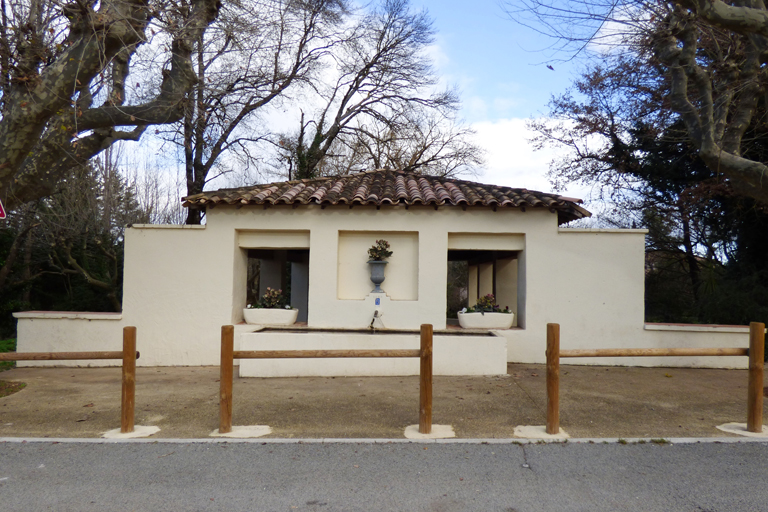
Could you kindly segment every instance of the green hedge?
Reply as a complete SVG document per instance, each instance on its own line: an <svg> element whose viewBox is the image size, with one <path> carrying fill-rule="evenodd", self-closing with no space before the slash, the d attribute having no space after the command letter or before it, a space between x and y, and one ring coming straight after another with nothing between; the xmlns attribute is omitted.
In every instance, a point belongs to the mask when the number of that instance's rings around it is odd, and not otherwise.
<svg viewBox="0 0 768 512"><path fill-rule="evenodd" d="M10 339L0 340L0 353L7 352L16 352L16 341L15 337ZM15 363L11 361L0 361L0 371L7 369L14 368Z"/></svg>

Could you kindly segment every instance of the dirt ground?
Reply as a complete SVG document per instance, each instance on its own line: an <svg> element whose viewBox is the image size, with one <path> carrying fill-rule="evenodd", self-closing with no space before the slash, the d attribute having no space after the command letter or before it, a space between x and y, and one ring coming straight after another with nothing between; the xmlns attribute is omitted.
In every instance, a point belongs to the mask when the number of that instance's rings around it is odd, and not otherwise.
<svg viewBox="0 0 768 512"><path fill-rule="evenodd" d="M561 365L561 427L573 437L635 437L652 438L728 436L714 427L728 422L746 422L747 370L729 370L576 366ZM405 427L418 423L419 379L415 377L234 378L233 425L270 425L274 438L402 438ZM99 437L103 432L120 427L121 370L117 368L20 368L0 373L0 380L27 383L25 389L0 399L0 437ZM512 438L515 425L544 425L546 408L545 366L510 363L507 375L482 377L434 377L433 423L452 425L458 438ZM136 425L153 425L161 428L154 438L206 438L218 425L219 367L139 367L136 380Z"/></svg>

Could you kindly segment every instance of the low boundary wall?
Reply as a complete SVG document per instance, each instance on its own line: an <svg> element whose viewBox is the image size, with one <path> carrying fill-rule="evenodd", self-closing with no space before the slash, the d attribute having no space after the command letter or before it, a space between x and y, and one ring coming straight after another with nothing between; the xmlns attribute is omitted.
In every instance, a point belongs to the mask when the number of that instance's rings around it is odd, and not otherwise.
<svg viewBox="0 0 768 512"><path fill-rule="evenodd" d="M562 326L569 334L569 348L581 350L612 348L640 348L649 349L669 347L692 348L712 348L716 347L735 348L743 346L743 341L749 332L749 326L690 324L647 323L620 329L610 329L599 324L589 325L562 322ZM612 366L709 368L742 369L747 368L747 359L735 356L713 357L617 357L583 358L569 361L568 364ZM539 325L523 330L495 331L500 336L504 336L508 341L508 357L510 362L535 363L542 364L546 362L541 341L531 342L530 338L533 333L545 336Z"/></svg>
<svg viewBox="0 0 768 512"><path fill-rule="evenodd" d="M522 363L545 363L541 341L534 344L527 341L531 334L542 332L537 325L524 329L496 330L489 334L439 331L435 334L435 370L437 375L489 375L506 373L506 361ZM18 319L17 352L94 351L120 351L119 339L126 322L121 313L65 312L28 311L13 314ZM686 348L741 347L749 329L745 326L646 323L626 330L606 331L594 326L591 333L582 325L562 325L571 334L570 346L574 349L682 347ZM371 333L356 331L341 332L328 329L310 329L304 332L272 330L253 325L239 324L235 326L235 343L238 350L274 350L361 349L373 347L382 341L390 349L412 349L418 347L418 334L387 331ZM324 376L417 375L419 370L413 361L402 360L391 363L380 361L346 362L333 359L318 361L296 361L290 371L284 367L290 363L275 361L249 361L240 368L240 376ZM140 366L217 365L219 361L217 347L212 347L201 357L198 345L191 346L170 334L160 339L147 335ZM747 361L744 357L726 356L722 357L613 357L572 359L568 364L662 367L747 368ZM117 361L93 360L89 361L18 361L18 367L61 366L118 366ZM142 322L130 322L142 330ZM373 337L382 337L371 344Z"/></svg>
<svg viewBox="0 0 768 512"><path fill-rule="evenodd" d="M96 351L118 351L122 349L121 342L123 324L122 313L75 312L58 312L28 311L13 314L17 321L17 352L73 352ZM101 366L120 366L120 361L100 359L87 361L79 360L49 360L17 361L17 367L66 366L82 367Z"/></svg>
<svg viewBox="0 0 768 512"><path fill-rule="evenodd" d="M753 321L747 329L749 343L747 347L682 347L583 349L560 350L560 325L555 323L547 323L547 340L546 357L547 413L546 434L555 435L560 432L559 425L559 371L561 358L570 358L639 357L739 357L748 356L747 362L748 368L747 431L753 433L762 433L764 365L765 334L766 330L765 324Z"/></svg>
<svg viewBox="0 0 768 512"><path fill-rule="evenodd" d="M0 361L29 361L95 360L120 360L122 368L121 416L121 433L134 433L135 402L136 361L139 357L139 353L136 349L136 327L128 326L123 329L122 346L121 351L66 352L10 352L0 354Z"/></svg>
<svg viewBox="0 0 768 512"><path fill-rule="evenodd" d="M265 330L258 332L240 334L238 347L240 351L264 350L417 350L421 344L418 332L393 334L380 332L374 334L330 331L285 332ZM414 359L362 359L356 360L331 358L327 359L303 359L291 360L269 359L240 360L239 377L349 376L403 376L419 374L419 361ZM434 375L500 375L507 373L506 338L490 334L486 335L448 334L434 334L433 348Z"/></svg>
<svg viewBox="0 0 768 512"><path fill-rule="evenodd" d="M327 358L398 358L418 358L420 367L419 434L430 434L432 425L433 347L433 325L423 323L420 328L419 341L420 345L418 350L311 350L305 351L285 350L263 351L234 351L234 325L222 326L220 377L220 421L219 434L224 434L232 431L233 362L235 357L246 359Z"/></svg>

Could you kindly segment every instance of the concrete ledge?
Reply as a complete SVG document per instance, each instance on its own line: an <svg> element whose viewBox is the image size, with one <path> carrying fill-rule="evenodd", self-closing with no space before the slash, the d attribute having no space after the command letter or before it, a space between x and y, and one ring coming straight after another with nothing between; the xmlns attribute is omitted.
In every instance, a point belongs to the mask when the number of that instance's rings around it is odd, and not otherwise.
<svg viewBox="0 0 768 512"><path fill-rule="evenodd" d="M125 443L144 444L248 444L252 443L265 444L412 444L502 445L507 444L519 445L549 443L590 444L671 444L696 444L705 443L728 444L768 444L768 440L762 438L730 437L689 437L678 438L672 437L646 438L570 438L566 440L558 440L511 438L465 438L431 439L381 438L226 438L220 437L210 438L176 438L134 439L130 440L98 438L78 438L0 437L0 443L41 443L48 444L57 443L80 444L120 444Z"/></svg>
<svg viewBox="0 0 768 512"><path fill-rule="evenodd" d="M206 229L206 225L177 225L155 224L134 224L128 227L134 229L173 229L198 230L202 230Z"/></svg>
<svg viewBox="0 0 768 512"><path fill-rule="evenodd" d="M594 233L598 234L603 233L626 234L647 234L650 230L642 228L637 229L627 228L611 228L607 229L593 228L558 228L558 233L562 234L577 233Z"/></svg>
<svg viewBox="0 0 768 512"><path fill-rule="evenodd" d="M98 312L74 312L52 311L25 311L21 312L13 313L14 318L21 319L72 319L95 320L101 320L114 321L122 319L122 313Z"/></svg>
<svg viewBox="0 0 768 512"><path fill-rule="evenodd" d="M239 376L244 377L345 376L396 376L419 375L419 358L333 358L311 359L239 359ZM419 336L403 334L362 334L327 332L283 332L266 331L254 333L242 333L238 338L240 350L337 350L418 349L420 345ZM507 355L506 351L507 339L500 336L445 336L435 335L433 339L433 375L506 375Z"/></svg>
<svg viewBox="0 0 768 512"><path fill-rule="evenodd" d="M334 333L376 335L413 334L419 335L421 329L404 329L382 328L372 329L368 327L355 328L343 327L327 327L309 326L304 323L299 323L284 326L276 325L262 326L255 324L246 324L242 323L236 325L245 325L265 332L318 333ZM459 336L486 336L503 335L498 333L503 333L507 331L520 331L525 329L517 327L512 327L508 329L474 329L460 328L457 322L454 326L444 329L433 329L433 335ZM455 322L459 321L454 319Z"/></svg>
<svg viewBox="0 0 768 512"><path fill-rule="evenodd" d="M749 326L726 325L706 324L687 324L665 323L644 323L644 330L651 331L705 332L712 333L733 333L748 334L750 329Z"/></svg>

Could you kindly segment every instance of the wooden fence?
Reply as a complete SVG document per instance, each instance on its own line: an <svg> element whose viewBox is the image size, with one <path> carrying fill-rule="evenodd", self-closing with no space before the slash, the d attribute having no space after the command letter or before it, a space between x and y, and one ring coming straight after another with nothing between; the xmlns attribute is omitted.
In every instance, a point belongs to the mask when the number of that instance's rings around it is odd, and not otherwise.
<svg viewBox="0 0 768 512"><path fill-rule="evenodd" d="M123 328L123 351L69 352L23 353L16 352L0 353L0 361L45 360L89 360L122 359L121 425L121 433L129 433L134 431L135 393L135 385L136 361L140 355L136 348L136 327L129 326Z"/></svg>
<svg viewBox="0 0 768 512"><path fill-rule="evenodd" d="M765 336L765 324L754 322L750 323L749 348L664 348L616 349L560 350L560 325L555 323L547 324L547 347L546 351L547 367L547 412L546 433L551 434L559 434L559 372L560 358L591 357L709 356L749 356L748 404L747 431L757 433L762 432L763 401L763 379Z"/></svg>
<svg viewBox="0 0 768 512"><path fill-rule="evenodd" d="M431 434L432 414L432 380L433 326L429 324L422 324L420 333L421 349L361 350L320 350L234 351L234 327L229 324L221 327L220 402L220 415L219 434L232 432L233 368L233 359L311 358L354 358L387 357L420 357L420 393L419 416L419 432L423 434Z"/></svg>

